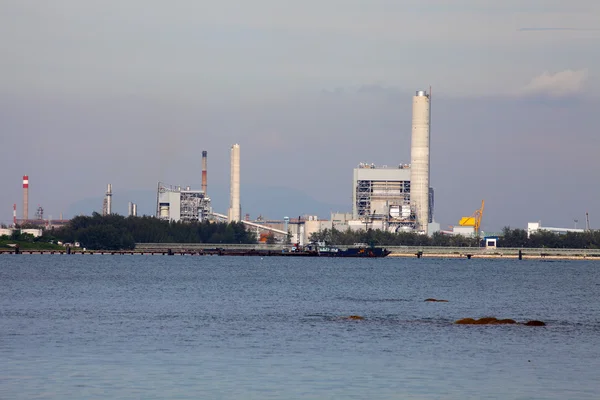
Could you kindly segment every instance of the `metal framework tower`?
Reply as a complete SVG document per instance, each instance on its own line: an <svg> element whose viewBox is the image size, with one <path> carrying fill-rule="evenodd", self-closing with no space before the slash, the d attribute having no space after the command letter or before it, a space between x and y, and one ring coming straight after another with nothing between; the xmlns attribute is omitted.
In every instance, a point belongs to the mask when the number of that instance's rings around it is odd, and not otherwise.
<svg viewBox="0 0 600 400"><path fill-rule="evenodd" d="M44 211L43 207L39 206L38 207L36 213L36 219L39 220L43 220L44 218Z"/></svg>

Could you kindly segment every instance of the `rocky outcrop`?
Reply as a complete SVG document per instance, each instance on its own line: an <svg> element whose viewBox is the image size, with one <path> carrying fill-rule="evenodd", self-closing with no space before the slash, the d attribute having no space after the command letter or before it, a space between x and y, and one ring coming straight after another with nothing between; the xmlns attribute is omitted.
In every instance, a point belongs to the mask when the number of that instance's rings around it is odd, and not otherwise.
<svg viewBox="0 0 600 400"><path fill-rule="evenodd" d="M364 320L364 317L357 315L349 315L351 316L343 317L342 318L342 319L351 320Z"/></svg>
<svg viewBox="0 0 600 400"><path fill-rule="evenodd" d="M484 317L479 319L467 318L461 319L454 322L457 324L462 324L483 325L488 325L511 324L516 324L517 322L511 319L498 319L494 317Z"/></svg>
<svg viewBox="0 0 600 400"><path fill-rule="evenodd" d="M535 320L531 320L525 323L524 324L524 325L531 326L546 326L546 325L543 321Z"/></svg>

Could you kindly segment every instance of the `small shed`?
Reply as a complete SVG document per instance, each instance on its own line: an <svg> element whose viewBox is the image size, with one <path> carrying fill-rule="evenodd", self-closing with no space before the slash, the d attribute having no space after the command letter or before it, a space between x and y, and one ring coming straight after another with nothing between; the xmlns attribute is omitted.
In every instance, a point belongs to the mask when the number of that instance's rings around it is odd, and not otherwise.
<svg viewBox="0 0 600 400"><path fill-rule="evenodd" d="M486 249L496 249L497 247L498 236L487 236L485 237L484 238L484 245Z"/></svg>

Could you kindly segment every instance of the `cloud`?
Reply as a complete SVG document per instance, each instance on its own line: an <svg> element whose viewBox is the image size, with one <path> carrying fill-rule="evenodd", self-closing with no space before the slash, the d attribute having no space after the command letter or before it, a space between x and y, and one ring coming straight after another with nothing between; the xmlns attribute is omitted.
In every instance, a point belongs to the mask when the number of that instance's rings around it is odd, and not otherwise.
<svg viewBox="0 0 600 400"><path fill-rule="evenodd" d="M588 77L588 69L574 70L569 69L552 74L546 71L540 75L533 78L520 92L521 95L530 96L546 96L555 98L568 97L582 92L584 84Z"/></svg>

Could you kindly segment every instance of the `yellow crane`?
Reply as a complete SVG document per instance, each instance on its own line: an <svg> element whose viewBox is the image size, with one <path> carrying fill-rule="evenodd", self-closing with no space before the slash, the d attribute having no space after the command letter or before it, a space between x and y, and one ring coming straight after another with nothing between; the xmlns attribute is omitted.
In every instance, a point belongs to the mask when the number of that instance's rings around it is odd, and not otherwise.
<svg viewBox="0 0 600 400"><path fill-rule="evenodd" d="M474 232L478 238L484 209L484 201L482 199L481 208L477 210L469 217L462 217L459 222L459 226L474 226Z"/></svg>

